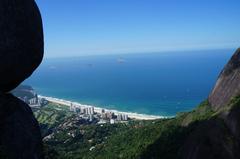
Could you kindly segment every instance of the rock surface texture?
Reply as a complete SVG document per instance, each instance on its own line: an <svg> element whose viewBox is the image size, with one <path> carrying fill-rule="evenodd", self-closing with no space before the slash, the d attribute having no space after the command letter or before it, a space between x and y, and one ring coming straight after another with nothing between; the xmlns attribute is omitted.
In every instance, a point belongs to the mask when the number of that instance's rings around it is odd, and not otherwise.
<svg viewBox="0 0 240 159"><path fill-rule="evenodd" d="M34 0L1 0L0 3L0 60L0 74L1 78L0 83L0 92L5 92L9 91L13 89L17 86L24 80L31 75L41 62L43 57L43 34L42 23L40 13Z"/></svg>
<svg viewBox="0 0 240 159"><path fill-rule="evenodd" d="M34 117L30 107L26 104L10 94L8 92L16 87L24 80L29 77L42 61L44 48L43 45L43 32L41 16L37 6L34 0L1 0L0 3L0 79L0 153L0 159L42 159L42 144L40 130L38 123Z"/></svg>
<svg viewBox="0 0 240 159"><path fill-rule="evenodd" d="M40 130L38 124L38 123L34 117L30 107L26 104L17 98L9 94L2 94L0 97L0 135L0 141L1 155L7 158L12 159L38 159L43 158L41 150L42 150L42 146Z"/></svg>
<svg viewBox="0 0 240 159"><path fill-rule="evenodd" d="M208 100L211 107L215 114L212 118L196 123L195 127L184 143L182 150L182 158L187 159L238 159L240 158L240 101L237 101L232 107L234 99L239 98L240 92L240 49L238 49L234 54L221 73L213 90L210 95Z"/></svg>
<svg viewBox="0 0 240 159"><path fill-rule="evenodd" d="M206 121L200 122L196 127L191 133L183 145L181 157L183 159L239 159L240 157L240 152L239 154L240 146L240 140L229 129L231 129L227 123L223 122L221 119L217 118L218 119L213 119ZM236 133L240 134L239 133L239 128ZM236 119L233 120L236 121Z"/></svg>
<svg viewBox="0 0 240 159"><path fill-rule="evenodd" d="M230 102L231 98L236 96L240 95L240 47L234 54L221 73L212 92L209 97L209 102L214 110L217 110L222 107L227 105Z"/></svg>

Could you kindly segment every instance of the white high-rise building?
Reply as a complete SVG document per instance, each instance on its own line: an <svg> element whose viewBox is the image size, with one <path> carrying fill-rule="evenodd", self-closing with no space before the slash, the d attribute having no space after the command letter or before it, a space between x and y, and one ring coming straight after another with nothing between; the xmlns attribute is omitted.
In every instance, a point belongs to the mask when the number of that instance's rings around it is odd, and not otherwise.
<svg viewBox="0 0 240 159"><path fill-rule="evenodd" d="M94 114L94 107L90 107L90 114Z"/></svg>
<svg viewBox="0 0 240 159"><path fill-rule="evenodd" d="M89 121L92 122L93 120L93 115L90 115L89 117Z"/></svg>
<svg viewBox="0 0 240 159"><path fill-rule="evenodd" d="M86 112L85 108L81 108L80 112L81 114L85 114Z"/></svg>
<svg viewBox="0 0 240 159"><path fill-rule="evenodd" d="M114 119L110 119L110 124L115 124L115 120Z"/></svg>
<svg viewBox="0 0 240 159"><path fill-rule="evenodd" d="M123 121L121 120L126 121L128 120L128 115L124 114L118 114L117 116L117 120L119 121Z"/></svg>
<svg viewBox="0 0 240 159"><path fill-rule="evenodd" d="M93 115L94 113L94 107L89 107L85 108L86 113L85 111L85 113L89 115Z"/></svg>
<svg viewBox="0 0 240 159"><path fill-rule="evenodd" d="M76 108L71 102L70 107L70 111L76 112Z"/></svg>
<svg viewBox="0 0 240 159"><path fill-rule="evenodd" d="M122 116L122 120L127 121L128 119L128 115L124 114Z"/></svg>
<svg viewBox="0 0 240 159"><path fill-rule="evenodd" d="M120 121L122 120L122 115L120 114L117 115L117 120Z"/></svg>

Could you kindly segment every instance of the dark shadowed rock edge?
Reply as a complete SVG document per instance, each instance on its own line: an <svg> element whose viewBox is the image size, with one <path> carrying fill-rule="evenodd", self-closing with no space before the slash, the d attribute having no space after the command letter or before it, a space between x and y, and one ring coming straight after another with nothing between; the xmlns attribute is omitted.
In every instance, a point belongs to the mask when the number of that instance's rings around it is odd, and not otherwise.
<svg viewBox="0 0 240 159"><path fill-rule="evenodd" d="M0 146L2 150L3 155L10 159L38 159L43 158L42 151L42 144L40 130L38 123L34 117L31 108L26 104L17 98L10 94L1 94L0 97L0 135Z"/></svg>
<svg viewBox="0 0 240 159"><path fill-rule="evenodd" d="M0 3L0 79L0 153L0 159L43 159L42 150L42 143L39 125L35 118L29 106L15 97L7 93L19 85L23 81L30 76L42 61L44 49L42 19L39 10L34 0L1 0Z"/></svg>
<svg viewBox="0 0 240 159"><path fill-rule="evenodd" d="M0 85L0 92L7 92L13 89L19 85L22 81L29 77L38 66L41 62L43 57L43 47L44 44L43 39L43 32L41 16L38 8L34 0L1 0L0 3L0 67L0 78L1 76Z"/></svg>

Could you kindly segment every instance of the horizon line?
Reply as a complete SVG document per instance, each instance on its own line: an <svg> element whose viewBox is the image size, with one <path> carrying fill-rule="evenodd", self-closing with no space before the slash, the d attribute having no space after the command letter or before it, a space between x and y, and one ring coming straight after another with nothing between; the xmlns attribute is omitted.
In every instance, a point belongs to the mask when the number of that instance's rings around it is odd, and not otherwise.
<svg viewBox="0 0 240 159"><path fill-rule="evenodd" d="M47 59L51 59L68 58L72 58L85 57L102 56L109 56L126 55L146 54L147 53L155 54L160 53L168 53L183 52L200 51L204 51L221 50L235 50L239 48L240 48L240 46L238 47L228 47L220 48L222 47L216 48L194 48L176 49L171 49L151 51L138 51L122 52L118 52L112 53L114 52L101 53L83 54L77 55L63 56L44 56L43 60ZM44 54L46 55L46 53Z"/></svg>

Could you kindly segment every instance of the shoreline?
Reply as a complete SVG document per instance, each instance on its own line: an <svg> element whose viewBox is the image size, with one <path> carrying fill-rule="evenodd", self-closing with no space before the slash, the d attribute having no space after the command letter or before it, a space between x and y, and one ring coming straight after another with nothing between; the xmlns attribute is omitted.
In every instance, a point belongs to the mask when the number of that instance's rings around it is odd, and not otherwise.
<svg viewBox="0 0 240 159"><path fill-rule="evenodd" d="M50 102L67 106L69 106L70 108L71 104L72 104L79 107L94 107L94 111L97 113L101 113L102 109L103 109L107 112L112 112L117 115L120 114L124 114L128 115L129 118L139 120L150 120L163 119L170 118L172 117L163 116L151 115L136 113L131 112L127 112L115 110L99 107L98 107L91 105L87 105L76 102L71 101L58 98L50 97L46 96L38 95L38 97L43 98L44 98Z"/></svg>

